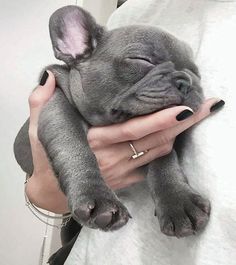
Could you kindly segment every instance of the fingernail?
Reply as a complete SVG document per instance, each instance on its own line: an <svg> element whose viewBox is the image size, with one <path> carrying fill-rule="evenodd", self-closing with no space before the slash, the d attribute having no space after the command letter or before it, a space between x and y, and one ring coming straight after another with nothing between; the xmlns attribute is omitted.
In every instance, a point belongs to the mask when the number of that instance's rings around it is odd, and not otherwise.
<svg viewBox="0 0 236 265"><path fill-rule="evenodd" d="M187 109L183 111L176 116L176 120L179 121L181 121L186 119L192 115L193 115L193 112L191 110Z"/></svg>
<svg viewBox="0 0 236 265"><path fill-rule="evenodd" d="M210 109L210 112L213 112L219 109L223 106L225 105L225 101L224 100L220 100L220 101L212 105Z"/></svg>
<svg viewBox="0 0 236 265"><path fill-rule="evenodd" d="M47 71L45 71L42 76L39 84L42 86L45 85L46 82L49 75Z"/></svg>
<svg viewBox="0 0 236 265"><path fill-rule="evenodd" d="M133 219L132 218L132 215L131 217L130 213L128 213L129 218Z"/></svg>

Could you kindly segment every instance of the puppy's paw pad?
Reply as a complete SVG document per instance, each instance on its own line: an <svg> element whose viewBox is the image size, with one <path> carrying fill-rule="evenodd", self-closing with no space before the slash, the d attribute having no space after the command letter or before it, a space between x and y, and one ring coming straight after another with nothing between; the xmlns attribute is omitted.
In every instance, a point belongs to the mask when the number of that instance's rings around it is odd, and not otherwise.
<svg viewBox="0 0 236 265"><path fill-rule="evenodd" d="M74 211L75 216L76 216L82 220L84 222L88 221L90 217L91 213L95 206L95 203L92 201L84 204L81 204L80 207L75 210Z"/></svg>
<svg viewBox="0 0 236 265"><path fill-rule="evenodd" d="M89 227L93 228L97 228L106 231L111 230L115 230L121 227L127 223L130 217L127 208L121 204L118 200L114 199L108 199L105 197L97 197L92 200L90 198L89 203L78 203L79 207L74 211L75 219L80 223Z"/></svg>
<svg viewBox="0 0 236 265"><path fill-rule="evenodd" d="M101 228L105 228L106 227L111 223L113 214L112 212L106 212L102 213L95 218L95 221L94 221L97 226Z"/></svg>

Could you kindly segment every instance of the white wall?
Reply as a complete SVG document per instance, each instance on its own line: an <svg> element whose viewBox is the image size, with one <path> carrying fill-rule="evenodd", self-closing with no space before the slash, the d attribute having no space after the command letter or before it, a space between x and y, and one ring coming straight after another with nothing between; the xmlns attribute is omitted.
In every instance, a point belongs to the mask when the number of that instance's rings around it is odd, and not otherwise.
<svg viewBox="0 0 236 265"><path fill-rule="evenodd" d="M20 127L26 119L28 115L28 97L30 92L37 84L38 75L42 67L56 61L53 56L48 31L48 20L51 13L61 6L69 4L75 4L76 1L62 0L46 1L26 0L14 1L0 0L0 56L1 60L0 69L0 98L1 102L0 107L0 263L4 265L34 265L39 264L39 258L43 237L45 230L45 226L34 217L24 205L23 188L24 190L24 175L14 159L13 152L13 145L14 139ZM90 4L96 0L90 0L88 5L102 23L105 23L106 18L115 5L116 1L110 0L97 0L104 3L104 18L102 15L102 11L95 5ZM86 1L81 0L76 2L79 4Z"/></svg>
<svg viewBox="0 0 236 265"><path fill-rule="evenodd" d="M81 3L85 9L89 10L100 24L105 25L107 21L108 18L115 8L116 8L118 0L81 0Z"/></svg>

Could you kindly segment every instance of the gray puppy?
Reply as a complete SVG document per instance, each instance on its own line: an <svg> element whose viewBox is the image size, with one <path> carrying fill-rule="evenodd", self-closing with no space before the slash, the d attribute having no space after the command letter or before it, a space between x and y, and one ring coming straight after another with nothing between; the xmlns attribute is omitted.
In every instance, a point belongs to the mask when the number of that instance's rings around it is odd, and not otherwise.
<svg viewBox="0 0 236 265"><path fill-rule="evenodd" d="M118 229L127 223L130 216L127 209L119 200L113 191L107 187L100 173L96 159L88 145L87 133L90 126L100 126L122 122L136 116L147 114L176 105L186 105L197 111L203 98L199 72L193 60L191 50L187 45L170 34L156 27L144 26L130 26L108 31L96 23L89 13L76 6L67 6L58 10L51 16L49 25L52 44L56 58L64 61L67 65L53 65L45 68L51 70L55 75L58 88L52 97L44 107L39 118L38 136L47 153L62 190L66 194L73 217L80 223L89 227L101 229L105 231ZM209 218L210 206L209 201L205 199L190 187L179 163L180 154L175 147L169 154L150 163L145 167L146 177L155 205L162 232L170 236L175 236L179 237L191 235L205 226ZM14 146L16 159L24 171L30 175L33 171L32 156L29 142L28 131L29 122L27 121L18 134ZM183 146L183 137L179 136L177 140L178 146Z"/></svg>

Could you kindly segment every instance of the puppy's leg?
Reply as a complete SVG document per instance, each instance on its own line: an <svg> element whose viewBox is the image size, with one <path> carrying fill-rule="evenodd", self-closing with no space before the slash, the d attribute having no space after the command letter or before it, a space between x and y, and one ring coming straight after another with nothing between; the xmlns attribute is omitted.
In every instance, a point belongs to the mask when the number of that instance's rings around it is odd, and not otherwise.
<svg viewBox="0 0 236 265"><path fill-rule="evenodd" d="M44 107L39 118L38 136L48 155L55 173L58 178L61 188L68 198L68 202L74 218L81 224L94 228L99 228L103 230L112 230L117 229L124 225L129 220L129 215L127 210L121 203L113 192L108 188L100 174L95 157L89 147L87 140L87 134L88 126L78 111L68 101L61 90L57 89L53 96Z"/></svg>
<svg viewBox="0 0 236 265"><path fill-rule="evenodd" d="M48 264L53 265L63 265L65 262L70 253L71 250L78 237L79 233L79 231L68 243L63 246L49 258L48 263Z"/></svg>
<svg viewBox="0 0 236 265"><path fill-rule="evenodd" d="M156 214L158 217L160 224L161 231L166 235L180 237L191 235L205 227L209 218L210 210L210 205L209 201L200 195L189 186L185 177L179 165L177 156L174 149L171 153L150 163L148 167L148 173L147 177L152 196L154 200L156 209Z"/></svg>

